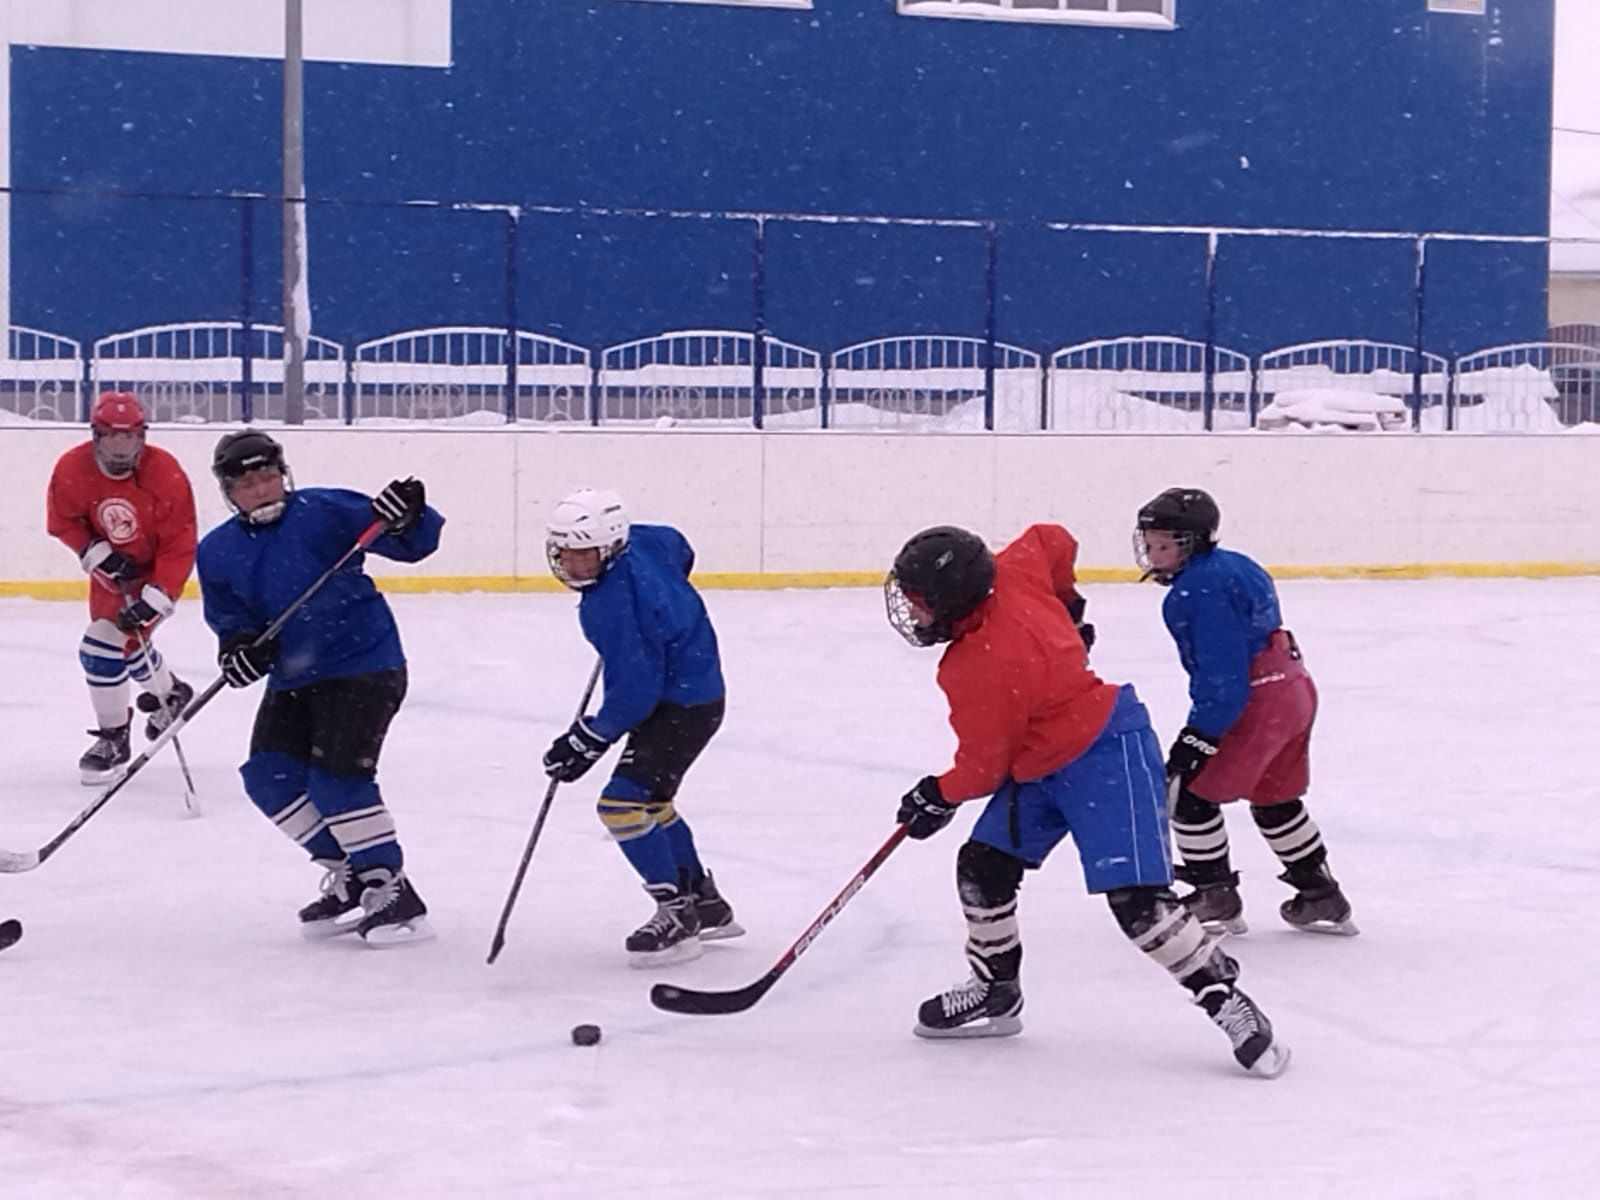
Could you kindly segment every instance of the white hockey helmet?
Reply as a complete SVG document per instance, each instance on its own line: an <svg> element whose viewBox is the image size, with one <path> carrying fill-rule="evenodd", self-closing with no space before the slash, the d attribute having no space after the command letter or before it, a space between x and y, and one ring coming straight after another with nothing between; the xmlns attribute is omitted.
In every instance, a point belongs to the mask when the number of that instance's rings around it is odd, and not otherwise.
<svg viewBox="0 0 1600 1200"><path fill-rule="evenodd" d="M551 571L567 587L579 590L593 586L610 563L626 549L629 532L629 521L625 507L619 495L611 490L583 488L568 495L558 502L547 525L546 551ZM590 578L575 578L562 566L562 550L597 550L599 554L599 570Z"/></svg>

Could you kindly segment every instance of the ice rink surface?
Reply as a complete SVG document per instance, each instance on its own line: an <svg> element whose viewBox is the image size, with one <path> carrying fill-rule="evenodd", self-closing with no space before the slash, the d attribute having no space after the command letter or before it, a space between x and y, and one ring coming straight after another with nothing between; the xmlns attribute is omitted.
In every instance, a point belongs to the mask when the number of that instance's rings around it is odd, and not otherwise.
<svg viewBox="0 0 1600 1200"><path fill-rule="evenodd" d="M629 969L620 942L651 908L592 812L604 771L560 790L498 964L483 958L545 784L537 758L570 717L591 663L568 595L394 597L412 668L412 693L391 734L380 776L440 940L394 951L299 940L294 912L315 896L318 874L244 799L237 776L257 695L225 692L183 736L206 811L186 820L176 763L164 753L36 873L0 878L0 917L20 916L27 936L0 956L0 1173L5 1197L556 1197L733 1200L744 1197L1522 1197L1589 1194L1600 1166L1600 957L1595 929L1599 580L1286 583L1281 596L1322 691L1311 800L1364 934L1348 941L1293 932L1275 914L1286 892L1244 811L1229 814L1252 932L1233 943L1244 979L1296 1055L1290 1073L1271 1083L1240 1074L1219 1031L1124 940L1064 849L1023 890L1025 1033L1014 1039L928 1044L909 1035L917 1003L965 976L952 863L970 816L931 841L904 845L764 1001L740 1017L677 1018L648 1006L651 981L731 988L758 978L889 833L900 793L946 763L953 742L933 677L937 653L910 649L887 627L876 591L709 593L731 690L728 721L680 796L703 853L750 934L659 974ZM84 620L79 604L0 600L0 846L37 849L95 796L76 782L90 711L75 655ZM1183 719L1185 689L1154 586L1089 588L1100 674L1139 685L1165 743ZM215 673L197 603L186 603L158 641L181 674L202 687ZM567 1031L581 1021L605 1027L600 1047L573 1047Z"/></svg>

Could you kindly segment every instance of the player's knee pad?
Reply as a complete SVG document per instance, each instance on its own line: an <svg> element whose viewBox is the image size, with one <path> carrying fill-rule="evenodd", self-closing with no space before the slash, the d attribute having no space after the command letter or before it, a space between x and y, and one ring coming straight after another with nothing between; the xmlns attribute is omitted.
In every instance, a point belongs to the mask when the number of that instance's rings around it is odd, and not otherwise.
<svg viewBox="0 0 1600 1200"><path fill-rule="evenodd" d="M956 868L958 892L963 905L971 907L995 908L1013 901L1017 895L1025 868L1024 861L982 842L969 839L961 848L957 856Z"/></svg>
<svg viewBox="0 0 1600 1200"><path fill-rule="evenodd" d="M1115 888L1105 894L1113 914L1124 933L1138 949L1167 970L1174 978L1188 986L1192 978L1201 975L1214 982L1226 975L1226 967L1233 962L1208 939L1203 927L1168 887L1148 887Z"/></svg>
<svg viewBox="0 0 1600 1200"><path fill-rule="evenodd" d="M324 821L307 794L307 767L304 762L277 751L258 751L250 756L240 769L246 792L253 804L287 836L301 846L310 846L325 827Z"/></svg>
<svg viewBox="0 0 1600 1200"><path fill-rule="evenodd" d="M616 841L625 842L641 837L651 832L656 826L656 819L651 812L651 807L647 802L604 795L597 802L597 812L602 823Z"/></svg>
<svg viewBox="0 0 1600 1200"><path fill-rule="evenodd" d="M1221 807L1196 795L1186 787L1181 787L1171 815L1173 823L1191 826L1207 825L1221 817Z"/></svg>
<svg viewBox="0 0 1600 1200"><path fill-rule="evenodd" d="M80 644L79 661L91 686L108 686L120 683L127 678L128 668L124 634L110 621L102 618L91 622L87 628Z"/></svg>

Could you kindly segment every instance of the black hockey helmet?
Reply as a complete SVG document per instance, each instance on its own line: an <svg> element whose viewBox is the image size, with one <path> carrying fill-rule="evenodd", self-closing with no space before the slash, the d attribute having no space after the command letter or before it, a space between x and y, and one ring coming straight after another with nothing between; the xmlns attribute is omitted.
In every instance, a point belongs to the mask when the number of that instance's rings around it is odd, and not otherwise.
<svg viewBox="0 0 1600 1200"><path fill-rule="evenodd" d="M262 468L275 468L284 479L285 497L292 488L292 480L281 445L265 432L250 428L225 434L218 442L213 453L212 470L227 504L248 523L260 525L270 523L281 517L287 499L262 505L249 512L244 511L233 501L231 483L246 474Z"/></svg>
<svg viewBox="0 0 1600 1200"><path fill-rule="evenodd" d="M1220 510L1214 499L1204 490L1196 488L1169 488L1147 503L1139 510L1134 538L1135 558L1147 578L1153 577L1165 584L1170 583L1180 569L1193 555L1208 553L1216 545L1220 522ZM1150 562L1146 533L1156 531L1173 535L1178 541L1184 555L1176 567L1157 570Z"/></svg>
<svg viewBox="0 0 1600 1200"><path fill-rule="evenodd" d="M995 558L982 539L970 531L952 526L937 526L910 537L898 554L884 584L886 608L890 624L912 645L927 646L951 640L955 624L978 608L991 592L995 578ZM912 611L914 604L931 614L931 620L919 623Z"/></svg>

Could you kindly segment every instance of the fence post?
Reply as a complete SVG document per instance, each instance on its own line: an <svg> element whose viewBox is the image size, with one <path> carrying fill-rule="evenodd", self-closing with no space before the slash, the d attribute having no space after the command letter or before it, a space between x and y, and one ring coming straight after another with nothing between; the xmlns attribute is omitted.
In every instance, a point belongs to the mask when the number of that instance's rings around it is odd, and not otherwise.
<svg viewBox="0 0 1600 1200"><path fill-rule="evenodd" d="M240 219L241 269L240 273L241 335L243 354L241 365L241 418L246 425L253 419L253 329L253 256L254 199L249 196L241 198Z"/></svg>
<svg viewBox="0 0 1600 1200"><path fill-rule="evenodd" d="M759 216L754 219L753 276L752 419L755 429L762 429L764 424L766 347L765 219Z"/></svg>
<svg viewBox="0 0 1600 1200"><path fill-rule="evenodd" d="M1416 240L1416 254L1414 276L1414 360L1412 386L1410 401L1413 431L1419 431L1421 426L1422 390L1422 378L1424 365L1426 260L1427 235L1419 235ZM1450 407L1447 403L1446 409L1447 427L1449 427Z"/></svg>
<svg viewBox="0 0 1600 1200"><path fill-rule="evenodd" d="M1204 430L1212 431L1214 427L1216 359L1216 266L1218 246L1218 234L1211 230L1207 235L1205 273L1205 300L1202 413ZM1254 426L1253 404L1249 423Z"/></svg>
<svg viewBox="0 0 1600 1200"><path fill-rule="evenodd" d="M506 373L503 405L506 423L515 423L517 416L517 402L519 343L518 281L517 268L520 208L512 205L507 210L505 253L505 320L504 349Z"/></svg>
<svg viewBox="0 0 1600 1200"><path fill-rule="evenodd" d="M986 308L983 352L984 389L985 393L984 414L985 429L991 431L995 428L996 406L995 383L995 361L997 345L997 224L993 221L985 222L986 261L985 270Z"/></svg>

